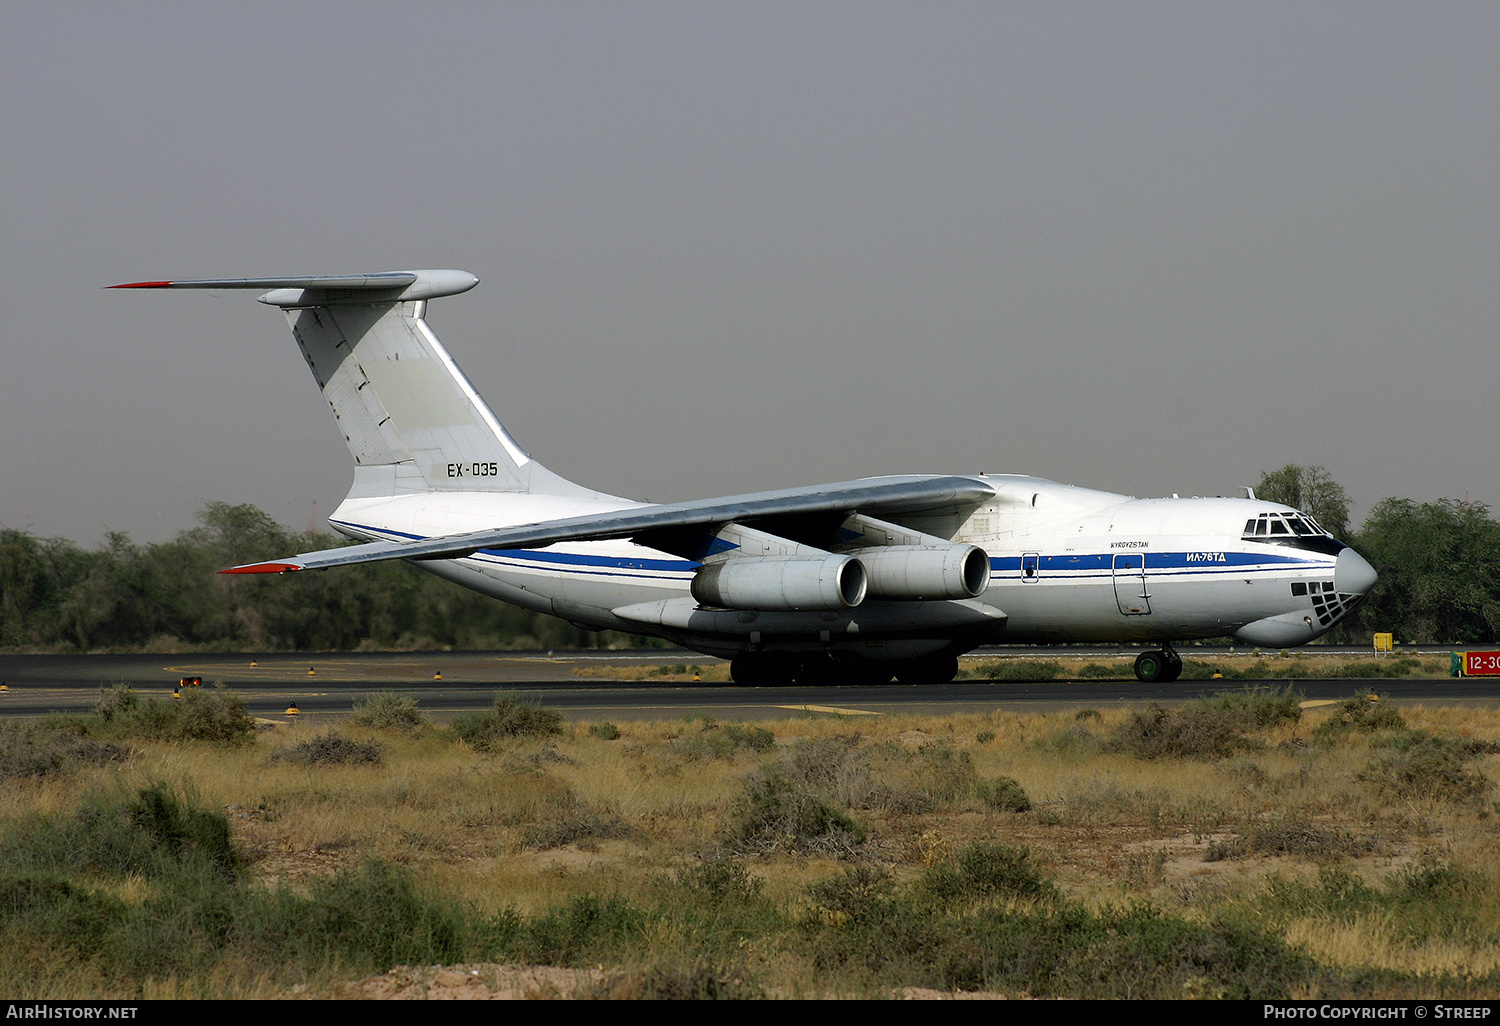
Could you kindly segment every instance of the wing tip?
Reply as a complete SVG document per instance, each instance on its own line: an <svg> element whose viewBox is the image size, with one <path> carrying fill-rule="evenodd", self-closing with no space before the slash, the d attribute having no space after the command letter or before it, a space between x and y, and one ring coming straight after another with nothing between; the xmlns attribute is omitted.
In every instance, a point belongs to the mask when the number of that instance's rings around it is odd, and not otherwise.
<svg viewBox="0 0 1500 1026"><path fill-rule="evenodd" d="M169 288L176 284L172 281L143 281L106 286L109 289L130 289L153 288Z"/></svg>
<svg viewBox="0 0 1500 1026"><path fill-rule="evenodd" d="M297 572L305 568L298 563L272 561L268 562L238 566L217 571L221 574L259 574Z"/></svg>

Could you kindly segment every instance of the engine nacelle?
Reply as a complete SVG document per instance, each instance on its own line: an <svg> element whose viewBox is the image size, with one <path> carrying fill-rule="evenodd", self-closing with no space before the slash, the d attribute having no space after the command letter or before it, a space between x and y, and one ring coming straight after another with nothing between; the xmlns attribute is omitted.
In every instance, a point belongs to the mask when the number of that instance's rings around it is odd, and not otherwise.
<svg viewBox="0 0 1500 1026"><path fill-rule="evenodd" d="M990 577L990 560L984 550L972 545L913 546L872 546L858 550L858 558L864 565L868 581L868 595L873 598L905 600L942 600L975 598L985 591Z"/></svg>
<svg viewBox="0 0 1500 1026"><path fill-rule="evenodd" d="M845 555L826 554L819 556L785 557L740 557L701 567L691 582L691 595L700 604L735 609L758 610L836 610L858 606L864 599L867 588L866 572L861 560Z"/></svg>

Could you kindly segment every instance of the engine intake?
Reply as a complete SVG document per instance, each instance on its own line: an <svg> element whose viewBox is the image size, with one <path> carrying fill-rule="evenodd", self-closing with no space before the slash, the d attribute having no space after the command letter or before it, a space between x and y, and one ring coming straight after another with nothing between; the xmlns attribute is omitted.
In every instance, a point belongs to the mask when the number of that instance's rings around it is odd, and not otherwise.
<svg viewBox="0 0 1500 1026"><path fill-rule="evenodd" d="M699 604L734 609L773 610L836 610L858 606L867 594L867 575L862 561L851 556L830 554L814 557L741 557L702 567L692 579L691 594Z"/></svg>

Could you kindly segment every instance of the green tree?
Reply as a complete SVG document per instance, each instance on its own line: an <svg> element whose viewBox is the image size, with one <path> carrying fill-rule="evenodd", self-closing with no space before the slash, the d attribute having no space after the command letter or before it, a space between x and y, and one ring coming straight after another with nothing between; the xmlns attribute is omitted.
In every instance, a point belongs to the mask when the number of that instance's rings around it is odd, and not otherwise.
<svg viewBox="0 0 1500 1026"><path fill-rule="evenodd" d="M76 648L80 650L189 647L225 651L463 648L472 649L590 647L602 637L557 618L503 603L397 562L288 575L218 575L227 567L336 546L340 540L325 534L292 534L255 506L213 502L198 511L199 525L162 544L138 545L122 532L110 532L104 544L90 552L62 539L42 540L24 531L0 528L0 647ZM610 633L605 642L647 641Z"/></svg>
<svg viewBox="0 0 1500 1026"><path fill-rule="evenodd" d="M69 580L85 571L89 556L64 539L40 540L28 532L11 529L0 529L0 645L13 646L46 645L52 643L56 610L64 600L64 590Z"/></svg>
<svg viewBox="0 0 1500 1026"><path fill-rule="evenodd" d="M1482 504L1443 499L1421 505L1409 499L1389 498L1374 505L1354 544L1379 572L1380 579L1356 615L1356 622L1363 631L1391 631L1401 640L1423 643L1492 643L1500 640L1500 525Z"/></svg>
<svg viewBox="0 0 1500 1026"><path fill-rule="evenodd" d="M195 515L202 527L190 532L193 541L208 548L226 561L226 565L234 565L291 554L286 549L289 544L295 544L292 535L274 521L269 514L250 504L233 506L222 502L209 502Z"/></svg>
<svg viewBox="0 0 1500 1026"><path fill-rule="evenodd" d="M1323 467L1289 464L1277 470L1263 473L1259 483L1254 490L1256 497L1290 506L1314 517L1331 534L1340 539L1349 537L1349 513L1350 501L1345 491Z"/></svg>

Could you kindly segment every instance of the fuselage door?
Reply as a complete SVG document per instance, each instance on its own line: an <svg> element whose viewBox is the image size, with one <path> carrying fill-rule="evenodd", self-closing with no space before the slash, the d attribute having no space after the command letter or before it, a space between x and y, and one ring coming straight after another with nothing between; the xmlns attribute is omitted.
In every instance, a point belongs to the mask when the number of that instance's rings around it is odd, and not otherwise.
<svg viewBox="0 0 1500 1026"><path fill-rule="evenodd" d="M1113 576L1115 592L1120 612L1127 615L1145 615L1151 612L1145 574L1145 561L1143 553L1116 553L1113 558Z"/></svg>

